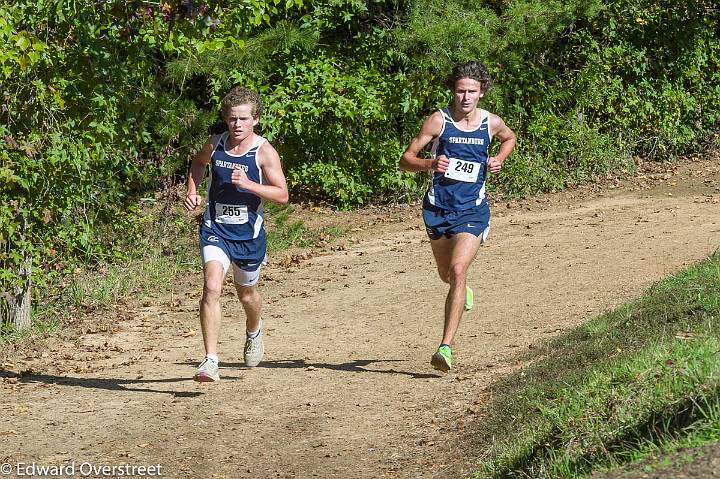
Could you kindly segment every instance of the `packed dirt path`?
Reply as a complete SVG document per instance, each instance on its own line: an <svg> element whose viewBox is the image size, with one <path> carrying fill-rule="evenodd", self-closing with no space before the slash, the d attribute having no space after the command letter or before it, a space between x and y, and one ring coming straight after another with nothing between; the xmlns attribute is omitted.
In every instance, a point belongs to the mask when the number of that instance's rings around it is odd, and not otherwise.
<svg viewBox="0 0 720 479"><path fill-rule="evenodd" d="M523 365L518 352L638 295L653 282L712 253L720 244L720 173L716 162L703 161L646 174L623 185L619 183L550 195L512 204L495 204L490 243L482 248L468 278L476 293L476 307L463 318L456 344L454 370L444 375L430 368L429 359L440 338L446 286L438 279L417 206L370 209L352 214L326 213L347 224L348 236L312 253L274 257L264 272L261 288L265 299L266 357L259 367L247 370L241 361L244 334L238 302L231 287L226 287L221 349L221 383L197 384L190 379L202 354L197 309L201 286L200 270L142 301L119 306L106 314L115 326L113 333L85 333L75 338L47 339L43 349L30 350L4 364L0 375L0 463L49 465L89 463L94 466L161 465L163 477L226 478L407 478L460 477L472 469L472 455L464 440L494 380Z"/></svg>

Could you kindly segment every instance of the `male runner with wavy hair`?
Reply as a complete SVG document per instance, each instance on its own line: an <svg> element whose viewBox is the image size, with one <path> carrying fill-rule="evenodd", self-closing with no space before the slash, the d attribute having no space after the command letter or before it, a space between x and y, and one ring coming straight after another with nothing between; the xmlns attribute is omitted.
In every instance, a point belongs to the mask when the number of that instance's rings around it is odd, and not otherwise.
<svg viewBox="0 0 720 479"><path fill-rule="evenodd" d="M431 359L432 367L444 371L451 370L453 341L464 311L469 311L473 304L473 291L466 284L468 270L476 255L480 245L488 238L490 219L490 211L485 191L487 171L497 174L516 144L516 136L500 117L477 107L478 103L490 87L490 78L486 68L482 63L472 61L456 65L447 81L453 97L451 105L434 112L424 122L418 135L412 139L400 162L400 169L407 171L432 171L431 181L423 202L423 218L441 280L449 285L444 310L444 324L441 342ZM489 147L493 138L500 140L500 148L495 156L489 157ZM419 152L432 142L431 158L419 157Z"/></svg>

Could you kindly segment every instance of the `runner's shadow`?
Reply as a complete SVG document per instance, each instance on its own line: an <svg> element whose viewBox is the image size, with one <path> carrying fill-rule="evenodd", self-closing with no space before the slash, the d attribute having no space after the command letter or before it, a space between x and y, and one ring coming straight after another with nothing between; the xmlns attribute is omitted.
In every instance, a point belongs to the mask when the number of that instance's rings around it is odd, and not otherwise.
<svg viewBox="0 0 720 479"><path fill-rule="evenodd" d="M256 367L262 368L299 369L310 368L336 370L334 371L355 372L397 374L407 375L415 379L438 378L443 377L437 374L419 373L404 371L393 369L369 369L365 367L371 364L376 363L405 362L402 360L356 360L344 363L336 364L307 362L303 359L295 359L293 360L263 361ZM244 363L227 363L223 362L222 366L229 367L245 368Z"/></svg>
<svg viewBox="0 0 720 479"><path fill-rule="evenodd" d="M24 383L28 384L39 383L96 389L103 389L113 391L142 392L167 394L177 397L196 397L203 394L203 392L193 391L176 391L137 387L128 386L135 384L154 384L171 383L187 381L193 381L189 378L147 379L149 380L137 379L97 378L82 378L66 376L59 376L29 373L18 373L0 370L0 377L13 377L17 379L18 383Z"/></svg>

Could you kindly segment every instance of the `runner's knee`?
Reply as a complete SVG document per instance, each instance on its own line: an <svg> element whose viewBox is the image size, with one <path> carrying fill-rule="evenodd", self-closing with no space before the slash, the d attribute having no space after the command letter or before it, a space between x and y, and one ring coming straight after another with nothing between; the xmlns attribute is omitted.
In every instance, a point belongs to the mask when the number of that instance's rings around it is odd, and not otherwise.
<svg viewBox="0 0 720 479"><path fill-rule="evenodd" d="M468 269L466 265L460 263L456 263L451 266L448 274L450 283L456 284L461 282L465 282L467 274Z"/></svg>
<svg viewBox="0 0 720 479"><path fill-rule="evenodd" d="M238 298L242 304L251 304L258 301L259 294L256 288L252 287L247 287L237 286L238 294Z"/></svg>
<svg viewBox="0 0 720 479"><path fill-rule="evenodd" d="M222 278L220 281L210 280L206 281L204 285L203 292L203 296L202 301L207 303L208 302L214 302L219 301L221 295L222 287Z"/></svg>

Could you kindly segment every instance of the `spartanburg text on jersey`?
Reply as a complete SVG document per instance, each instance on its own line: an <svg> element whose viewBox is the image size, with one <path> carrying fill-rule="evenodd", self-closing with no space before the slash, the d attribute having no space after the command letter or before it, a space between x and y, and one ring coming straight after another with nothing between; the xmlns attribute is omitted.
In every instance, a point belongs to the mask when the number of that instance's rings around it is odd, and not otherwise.
<svg viewBox="0 0 720 479"><path fill-rule="evenodd" d="M263 180L257 157L259 149L266 140L264 137L258 136L255 142L245 153L238 155L232 154L226 151L225 147L229 133L225 132L210 139L214 146L210 164L210 182L208 198L208 205L204 213L203 219L205 226L210 228L218 235L226 239L236 241L258 238L264 231L263 203L260 197L232 184L231 177L233 170L242 168L251 181L262 184Z"/></svg>
<svg viewBox="0 0 720 479"><path fill-rule="evenodd" d="M466 130L461 128L454 122L448 107L441 110L443 117L443 125L441 133L433 142L431 151L434 158L444 154L451 162L446 173L434 172L424 201L441 209L458 211L472 208L486 201L485 184L487 169L488 149L492 139L489 122L489 111L479 110L481 115L479 124L474 130Z"/></svg>

